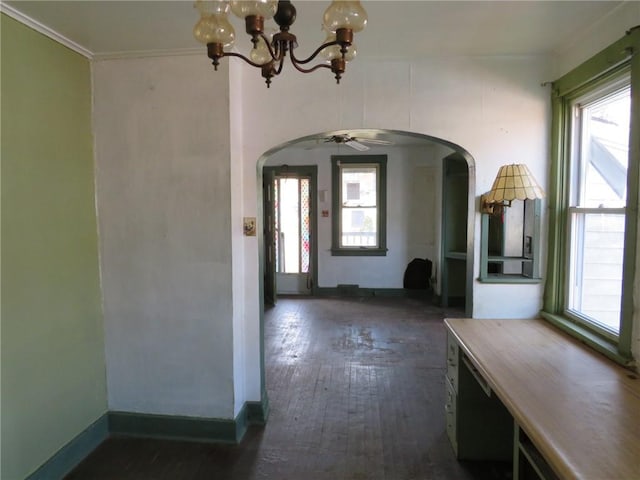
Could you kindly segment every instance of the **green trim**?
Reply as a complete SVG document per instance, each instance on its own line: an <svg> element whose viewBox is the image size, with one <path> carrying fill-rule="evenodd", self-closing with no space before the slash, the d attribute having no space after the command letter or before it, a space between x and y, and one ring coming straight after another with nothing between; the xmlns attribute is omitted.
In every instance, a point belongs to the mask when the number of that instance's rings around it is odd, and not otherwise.
<svg viewBox="0 0 640 480"><path fill-rule="evenodd" d="M490 274L485 277L478 278L478 281L482 283L495 284L537 284L541 283L542 279L538 278L526 277L521 275L499 274Z"/></svg>
<svg viewBox="0 0 640 480"><path fill-rule="evenodd" d="M344 285L346 286L328 287L318 287L315 292L317 296L324 297L395 297L418 298L433 299L433 290L406 289L402 288L361 288L356 285Z"/></svg>
<svg viewBox="0 0 640 480"><path fill-rule="evenodd" d="M104 414L97 420L69 442L43 464L33 473L27 477L27 480L48 480L58 478L62 478L71 471L85 458L107 438L109 433L107 414Z"/></svg>
<svg viewBox="0 0 640 480"><path fill-rule="evenodd" d="M623 268L621 319L626 319L621 322L619 335L620 339L618 348L621 354L626 357L632 357L632 341L634 306L634 287L637 274L636 270L638 251L638 210L640 203L640 68L640 27L635 27L629 37L633 37L633 46L635 54L631 60L631 107L629 157L627 175L627 202L625 220L625 244Z"/></svg>
<svg viewBox="0 0 640 480"><path fill-rule="evenodd" d="M628 61L634 49L637 49L640 30L638 27L634 27L622 38L617 41L557 80L553 84L553 90L557 96L565 96L604 75L607 75L623 63Z"/></svg>
<svg viewBox="0 0 640 480"><path fill-rule="evenodd" d="M332 256L386 256L387 250L387 155L366 155L342 156L332 155L331 159L332 165L332 245L331 252ZM340 164L348 164L352 165L363 164L377 164L379 173L377 206L378 218L378 247L374 248L361 247L357 249L340 247L340 214L341 210L340 199Z"/></svg>
<svg viewBox="0 0 640 480"><path fill-rule="evenodd" d="M269 412L269 402L265 391L261 401L245 403L235 419L222 419L146 414L127 412L107 412L68 443L27 478L27 480L46 480L62 478L70 472L106 439L111 435L129 436L147 438L160 438L237 444L241 441L249 427L255 425L262 426L266 424Z"/></svg>
<svg viewBox="0 0 640 480"><path fill-rule="evenodd" d="M310 181L309 189L310 201L309 210L311 231L310 240L310 264L312 285L311 294L314 292L314 288L318 283L318 226L317 189L318 165L295 166L283 165L281 166L267 166L263 167L263 178L267 181L271 182L277 177L285 177L288 175L295 177L308 177ZM273 291L274 300L277 300L277 284L275 278L275 265L272 265L274 278L269 280L273 282L274 292ZM265 208L273 208L273 202ZM266 226L263 231L267 231ZM261 181L260 185L264 185ZM275 262L275 254L273 256Z"/></svg>
<svg viewBox="0 0 640 480"><path fill-rule="evenodd" d="M640 55L631 53L640 51L640 27L635 27L619 40L553 83L552 96L551 169L549 189L549 234L547 259L547 280L543 297L543 316L568 332L619 363L628 365L632 356L632 333L634 318L633 290L635 285L636 271L639 190L638 185L640 174ZM575 323L564 316L566 297L567 268L568 214L565 207L569 204L570 155L571 135L571 104L577 98L629 72L631 77L631 116L629 158L627 174L627 202L625 218L625 241L623 265L621 324L617 344L602 338L596 331Z"/></svg>
<svg viewBox="0 0 640 480"><path fill-rule="evenodd" d="M235 422L235 443L239 443L250 426L248 418L248 410L246 402L241 408L236 417Z"/></svg>
<svg viewBox="0 0 640 480"><path fill-rule="evenodd" d="M362 248L337 248L339 249L332 248L331 250L332 256L386 256L388 249L383 249L360 247Z"/></svg>
<svg viewBox="0 0 640 480"><path fill-rule="evenodd" d="M266 425L269 409L268 400L265 395L263 401L253 402L245 402L240 411L236 417L235 422L236 426L235 431L235 442L238 443L242 440L249 427L255 425L262 426Z"/></svg>
<svg viewBox="0 0 640 480"><path fill-rule="evenodd" d="M442 205L441 212L442 222L440 260L441 270L439 304L444 307L451 305L459 306L461 297L452 297L449 293L449 273L451 261L464 262L465 266L465 294L463 302L466 316L471 317L473 313L474 269L474 261L475 249L474 245L476 200L475 193L475 165L472 157L467 153L457 148L455 153L448 155L442 159ZM459 203L454 203L458 208L452 208L452 198L463 201L466 195L466 202L464 220L464 231L462 235L456 228L456 235L452 235L451 228L452 218L459 209ZM461 192L451 192L449 183L455 177L461 177L465 179L466 189L463 197ZM463 224L458 217L456 224Z"/></svg>
<svg viewBox="0 0 640 480"><path fill-rule="evenodd" d="M245 403L247 415L247 420L250 425L266 425L268 418L270 410L269 401L265 391L263 395L262 401L258 402L247 402Z"/></svg>
<svg viewBox="0 0 640 480"><path fill-rule="evenodd" d="M237 443L242 439L237 437L238 431L237 420L231 419L207 418L146 414L127 412L108 412L109 432L114 435L132 436L139 437L205 441L227 443ZM246 415L244 406L239 415ZM245 423L241 418L240 423Z"/></svg>
<svg viewBox="0 0 640 480"><path fill-rule="evenodd" d="M117 435L150 438L160 438L237 444L241 441L248 428L253 425L262 426L266 424L269 412L269 402L265 391L261 401L251 402L245 402L235 419L193 417L149 414L113 411L108 412L108 430L110 434Z"/></svg>
<svg viewBox="0 0 640 480"><path fill-rule="evenodd" d="M581 341L606 356L610 359L626 367L634 367L634 360L630 357L620 354L616 344L609 341L590 330L559 315L550 314L545 312L541 312L542 317L560 329Z"/></svg>
<svg viewBox="0 0 640 480"><path fill-rule="evenodd" d="M541 201L537 199L533 201L532 239L531 252L531 257L519 257L497 256L489 255L489 229L490 214L481 213L481 236L480 259L480 273L478 281L482 283L529 284L537 284L542 282L539 271L539 265L541 209ZM516 274L488 273L488 264L494 262L505 260L515 260L520 258L524 261L532 262L532 275ZM504 224L500 224L503 231L501 235L503 240L501 249L504 250ZM523 232L522 243L524 246L524 235L526 235L526 226L523 219Z"/></svg>

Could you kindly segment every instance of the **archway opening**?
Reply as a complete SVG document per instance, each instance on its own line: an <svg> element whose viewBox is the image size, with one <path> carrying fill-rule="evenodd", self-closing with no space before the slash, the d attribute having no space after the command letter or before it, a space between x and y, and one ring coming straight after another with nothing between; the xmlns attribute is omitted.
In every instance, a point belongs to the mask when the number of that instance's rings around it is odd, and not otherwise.
<svg viewBox="0 0 640 480"><path fill-rule="evenodd" d="M265 152L257 161L258 187L257 199L260 290L260 333L263 392L264 388L264 324L265 292L277 297L273 264L276 255L272 249L273 239L265 237L266 225L273 220L273 192L268 192L264 185L273 181L270 171L293 171L312 167L318 170L310 208L311 237L310 254L312 294L335 293L346 287L352 296L354 286L366 294L378 294L403 289L403 273L412 258L428 258L433 262L433 289L436 301L444 306L452 305L463 306L467 316L471 316L473 307L473 288L475 209L475 161L468 151L453 142L421 133L380 129L348 129L322 132L288 141ZM341 257L331 255L332 203L331 157L346 156L386 155L388 159L387 186L388 207L387 211L388 253L383 257ZM353 139L368 149L353 148L347 138Z"/></svg>

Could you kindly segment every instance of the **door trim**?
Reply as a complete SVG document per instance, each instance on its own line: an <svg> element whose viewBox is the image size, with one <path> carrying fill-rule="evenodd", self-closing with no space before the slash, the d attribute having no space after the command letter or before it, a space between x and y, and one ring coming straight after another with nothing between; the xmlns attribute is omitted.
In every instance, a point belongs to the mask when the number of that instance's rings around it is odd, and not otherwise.
<svg viewBox="0 0 640 480"><path fill-rule="evenodd" d="M310 180L309 188L310 202L309 208L311 233L310 234L310 251L311 285L310 294L316 296L318 291L318 242L317 235L318 229L317 174L318 166L314 165L296 166L283 165L279 166L263 166L263 178L265 182L272 181L276 176L281 177L291 176L294 177L307 176ZM277 287L275 277L275 269L272 276L268 269L266 251L265 252L265 281L274 281L273 289L274 303L277 301ZM275 215L275 210L272 202L269 204L271 211L264 210L264 218L265 232L268 232L267 223L269 216ZM265 238L264 249L268 248L268 243ZM263 184L263 197L266 188L266 184Z"/></svg>

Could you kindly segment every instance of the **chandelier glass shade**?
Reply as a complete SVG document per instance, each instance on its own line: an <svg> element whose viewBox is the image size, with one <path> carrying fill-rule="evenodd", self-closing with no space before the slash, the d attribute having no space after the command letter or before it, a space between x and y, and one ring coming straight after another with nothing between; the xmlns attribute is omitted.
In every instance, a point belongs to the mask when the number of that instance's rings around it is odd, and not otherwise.
<svg viewBox="0 0 640 480"><path fill-rule="evenodd" d="M353 41L354 33L362 31L367 25L367 14L359 1L332 1L323 16L323 27L327 34L325 41L308 58L298 59L294 52L298 45L296 36L289 31L296 18L296 10L290 0L260 0L254 1L232 0L197 0L194 6L199 10L200 18L193 30L194 38L207 46L207 53L216 71L221 57L239 57L247 63L260 69L268 88L271 83L271 79L282 72L285 59L288 55L293 66L302 73L309 73L322 68L331 69L338 84L346 68L346 63L355 58L356 50ZM227 50L234 45L235 31L228 18L230 12L245 20L245 31L250 37L253 45L249 57ZM280 30L271 37L265 35L265 21L273 18ZM325 59L313 66L307 66L319 56Z"/></svg>

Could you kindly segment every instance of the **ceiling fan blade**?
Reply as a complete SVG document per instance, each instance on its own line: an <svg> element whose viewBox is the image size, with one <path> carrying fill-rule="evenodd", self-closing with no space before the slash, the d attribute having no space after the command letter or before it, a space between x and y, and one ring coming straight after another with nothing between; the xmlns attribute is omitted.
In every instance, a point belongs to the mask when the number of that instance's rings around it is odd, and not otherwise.
<svg viewBox="0 0 640 480"><path fill-rule="evenodd" d="M377 139L361 138L362 137L355 138L355 137L352 139L361 143L366 143L374 145L393 145L393 142L386 140Z"/></svg>
<svg viewBox="0 0 640 480"><path fill-rule="evenodd" d="M344 142L344 143L354 149L360 151L365 151L369 150L369 147L360 143L354 139L349 139Z"/></svg>

